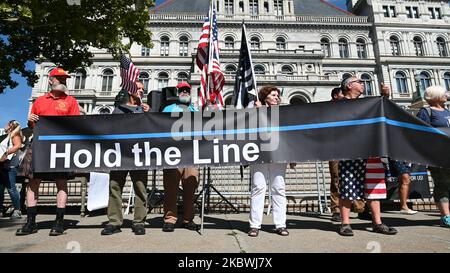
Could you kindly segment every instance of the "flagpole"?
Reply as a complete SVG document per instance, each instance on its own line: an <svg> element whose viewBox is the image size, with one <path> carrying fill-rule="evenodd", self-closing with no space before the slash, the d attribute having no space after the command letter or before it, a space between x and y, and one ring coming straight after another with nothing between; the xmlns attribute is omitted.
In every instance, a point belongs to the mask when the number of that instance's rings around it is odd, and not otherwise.
<svg viewBox="0 0 450 273"><path fill-rule="evenodd" d="M208 57L208 65L207 82L207 87L205 97L206 95L206 109L210 108L208 107L211 102L210 99L210 93L209 95L210 90L210 86L212 67L212 54L213 56L212 40L213 16L214 0L211 0L210 2L209 19L210 23L209 34Z"/></svg>

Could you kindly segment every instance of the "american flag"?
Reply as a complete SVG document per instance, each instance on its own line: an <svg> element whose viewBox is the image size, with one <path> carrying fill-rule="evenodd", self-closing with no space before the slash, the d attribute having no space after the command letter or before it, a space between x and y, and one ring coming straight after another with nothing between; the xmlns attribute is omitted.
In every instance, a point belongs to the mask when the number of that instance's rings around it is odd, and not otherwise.
<svg viewBox="0 0 450 273"><path fill-rule="evenodd" d="M254 102L257 100L256 81L250 52L247 41L245 24L243 22L242 29L242 33L240 53L238 68L236 73L236 77L234 93L233 98L233 105L238 109L247 108L251 108L254 106Z"/></svg>
<svg viewBox="0 0 450 273"><path fill-rule="evenodd" d="M122 89L126 90L127 91L132 94L137 92L136 80L137 80L140 73L138 69L131 61L131 60L124 55L122 55L121 58L120 68L122 81L121 84Z"/></svg>
<svg viewBox="0 0 450 273"><path fill-rule="evenodd" d="M212 1L210 13L205 20L197 51L197 57L196 61L197 65L201 71L201 82L198 96L200 97L198 103L201 108L207 103L208 98L215 108L222 109L224 104L223 99L222 92L225 81L224 75L221 70L219 56L218 33L216 10L214 6L214 1ZM210 19L212 16L212 26L211 28ZM207 93L208 88L209 86L209 90Z"/></svg>

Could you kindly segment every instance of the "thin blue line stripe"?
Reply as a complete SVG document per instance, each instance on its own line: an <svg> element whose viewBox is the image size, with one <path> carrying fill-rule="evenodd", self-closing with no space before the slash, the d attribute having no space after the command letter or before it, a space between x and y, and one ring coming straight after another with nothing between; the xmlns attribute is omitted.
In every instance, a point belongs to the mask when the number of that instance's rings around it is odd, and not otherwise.
<svg viewBox="0 0 450 273"><path fill-rule="evenodd" d="M333 122L318 123L314 124L296 125L276 127L268 127L258 128L242 129L207 131L175 132L135 134L124 134L102 135L47 135L39 136L39 140L44 141L82 140L110 140L133 139L165 138L169 137L173 138L178 137L188 137L209 136L237 134L250 134L270 132L275 132L296 131L325 128L336 127L353 126L380 123L385 123L394 126L443 135L447 135L445 133L435 128L424 126L388 119L384 117L378 117L378 118Z"/></svg>
<svg viewBox="0 0 450 273"><path fill-rule="evenodd" d="M412 176L423 175L427 175L427 172L414 172L409 174Z"/></svg>

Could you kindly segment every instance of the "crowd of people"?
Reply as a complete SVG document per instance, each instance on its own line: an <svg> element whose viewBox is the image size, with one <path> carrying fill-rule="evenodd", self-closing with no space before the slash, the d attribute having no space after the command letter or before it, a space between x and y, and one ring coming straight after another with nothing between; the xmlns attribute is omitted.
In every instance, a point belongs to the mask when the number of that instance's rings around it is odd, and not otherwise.
<svg viewBox="0 0 450 273"><path fill-rule="evenodd" d="M389 168L399 181L400 212L409 215L418 213L407 206L410 182L411 164L386 158L367 158L329 162L331 182L330 189L332 221L341 222L337 233L343 236L354 236L350 223L350 213L353 206L359 217L371 220L373 232L389 235L394 235L398 232L395 228L387 226L381 219L380 199L386 199L386 176L384 170ZM64 217L67 200L67 180L73 178L73 173L32 173L32 150L30 145L25 155L20 155L23 138L18 121L12 120L6 126L7 137L0 143L0 212L3 212L4 188L8 190L14 208L11 219L21 219L20 198L16 188L16 176L19 163L29 181L26 185L26 223L15 232L17 236L33 234L37 232L38 226L36 221L39 186L42 180L55 181L57 189L57 204L55 221L48 235L53 236L64 234ZM286 209L287 205L285 181L286 167L295 168L295 163L266 163L250 165L251 181L251 199L248 236L257 237L261 228L267 188L270 192L273 211L273 220L275 233L282 236L289 236L286 224ZM130 175L135 195L135 206L132 230L136 235L144 235L147 212L147 190L148 174L146 170L110 171L109 198L107 213L108 221L100 235L110 235L120 232L123 223L122 204L122 195L127 176ZM198 230L198 225L193 221L195 213L194 202L195 193L199 184L198 178L199 174L197 168L179 168L163 170L164 202L163 232L173 232L179 219L177 204L180 180L183 191L183 216L181 226L189 230ZM71 76L61 68L54 68L49 75L50 91L35 100L32 106L28 119L28 127L33 128L41 116L67 116L80 114L78 103L75 98L67 94L66 80ZM417 117L434 127L450 127L450 111L444 107L447 97L445 90L437 85L426 88L425 99L430 106L420 109ZM440 226L450 227L449 195L450 187L450 169L429 167L434 183L434 199L441 213ZM151 107L143 102L144 86L141 82L136 82L136 90L127 94L126 99L116 104L113 114L132 114L149 112ZM356 77L352 76L343 80L340 86L331 91L332 101L353 100L360 98L364 91L364 83ZM200 111L192 102L191 87L188 82L182 82L177 85L178 101L165 107L162 112ZM275 85L261 87L255 107L271 107L281 104L280 90ZM390 88L382 84L381 96L389 97Z"/></svg>

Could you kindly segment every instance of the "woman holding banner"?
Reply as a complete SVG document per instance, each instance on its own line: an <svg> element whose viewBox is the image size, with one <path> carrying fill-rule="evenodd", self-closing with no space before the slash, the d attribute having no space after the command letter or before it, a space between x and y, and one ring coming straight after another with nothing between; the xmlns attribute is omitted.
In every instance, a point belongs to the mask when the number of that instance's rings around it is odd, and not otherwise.
<svg viewBox="0 0 450 273"><path fill-rule="evenodd" d="M286 164L282 163L267 163L263 164L250 165L250 170L252 179L251 202L250 215L249 219L250 225L250 230L247 234L251 237L257 237L261 227L264 209L265 195L268 181L270 191L272 196L273 214L273 219L276 229L276 233L282 236L288 236L289 232L286 228L286 208L287 202L285 192L285 180ZM254 104L258 107L265 105L269 107L280 104L280 90L274 85L262 87L258 95L260 100Z"/></svg>
<svg viewBox="0 0 450 273"><path fill-rule="evenodd" d="M425 99L430 107L428 108L423 108L418 112L417 117L434 127L450 127L450 111L444 107L448 98L444 88L437 86L430 86L425 91ZM450 169L431 167L429 168L434 184L434 199L440 211L441 215L440 225L443 227L450 227L450 212L449 205L450 183Z"/></svg>

